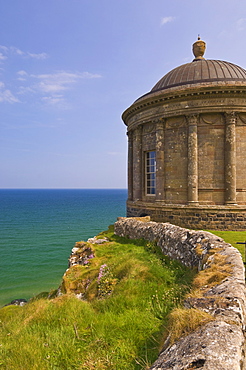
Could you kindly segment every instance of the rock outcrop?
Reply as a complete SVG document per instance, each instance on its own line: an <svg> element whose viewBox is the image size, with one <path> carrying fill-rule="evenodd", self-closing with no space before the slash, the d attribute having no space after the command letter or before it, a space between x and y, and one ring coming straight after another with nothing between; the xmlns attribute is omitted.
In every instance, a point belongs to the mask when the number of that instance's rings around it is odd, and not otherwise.
<svg viewBox="0 0 246 370"><path fill-rule="evenodd" d="M27 304L27 300L25 299L15 299L13 300L9 303L4 306L8 306L11 305L20 306L25 306L23 305Z"/></svg>
<svg viewBox="0 0 246 370"><path fill-rule="evenodd" d="M154 242L162 249L163 253L173 259L179 260L183 264L192 268L197 268L198 274L194 283L197 293L185 299L184 306L189 309L197 309L212 314L213 320L199 327L187 335L182 336L174 343L169 345L167 341L156 362L151 366L150 370L182 370L199 368L209 370L245 370L245 332L246 310L245 282L244 265L240 253L233 247L222 239L208 232L189 230L167 223L161 223L151 222L148 218L143 220L132 218L119 218L115 225L115 234L133 239L144 239Z"/></svg>

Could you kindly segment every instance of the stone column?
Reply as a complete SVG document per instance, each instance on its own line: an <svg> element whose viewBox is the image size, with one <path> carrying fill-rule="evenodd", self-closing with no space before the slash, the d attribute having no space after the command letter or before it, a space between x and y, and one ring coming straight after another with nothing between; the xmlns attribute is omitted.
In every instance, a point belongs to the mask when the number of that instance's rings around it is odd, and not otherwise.
<svg viewBox="0 0 246 370"><path fill-rule="evenodd" d="M156 121L156 199L157 201L161 201L165 199L164 192L164 183L165 179L164 166L164 151L165 147L164 142L164 123L162 119Z"/></svg>
<svg viewBox="0 0 246 370"><path fill-rule="evenodd" d="M134 132L130 131L128 133L127 131L128 139L128 200L133 200L133 133Z"/></svg>
<svg viewBox="0 0 246 370"><path fill-rule="evenodd" d="M140 126L135 129L134 133L133 144L133 199L134 201L143 199L142 198L142 146L142 126Z"/></svg>
<svg viewBox="0 0 246 370"><path fill-rule="evenodd" d="M225 113L226 128L225 129L225 204L231 205L236 204L236 132L235 134L236 126L236 121L237 117L235 112Z"/></svg>
<svg viewBox="0 0 246 370"><path fill-rule="evenodd" d="M187 116L188 124L188 204L198 204L198 150L197 135L197 131L198 117L200 116L194 114Z"/></svg>

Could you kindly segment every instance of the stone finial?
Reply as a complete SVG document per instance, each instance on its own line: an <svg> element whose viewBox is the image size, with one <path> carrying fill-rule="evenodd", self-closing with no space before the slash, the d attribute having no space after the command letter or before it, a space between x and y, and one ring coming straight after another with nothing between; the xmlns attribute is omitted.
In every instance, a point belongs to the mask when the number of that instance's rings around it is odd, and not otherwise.
<svg viewBox="0 0 246 370"><path fill-rule="evenodd" d="M198 36L198 40L193 44L193 53L195 57L194 61L204 59L203 56L205 52L206 47L206 43L200 39L200 36Z"/></svg>

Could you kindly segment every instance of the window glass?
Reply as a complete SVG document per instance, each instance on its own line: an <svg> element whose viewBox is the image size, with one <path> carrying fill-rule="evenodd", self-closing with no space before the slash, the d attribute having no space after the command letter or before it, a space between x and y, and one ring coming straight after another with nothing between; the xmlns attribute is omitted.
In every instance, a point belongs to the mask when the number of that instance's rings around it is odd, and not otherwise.
<svg viewBox="0 0 246 370"><path fill-rule="evenodd" d="M153 151L146 152L146 194L149 195L155 195L156 191L156 152L154 151Z"/></svg>

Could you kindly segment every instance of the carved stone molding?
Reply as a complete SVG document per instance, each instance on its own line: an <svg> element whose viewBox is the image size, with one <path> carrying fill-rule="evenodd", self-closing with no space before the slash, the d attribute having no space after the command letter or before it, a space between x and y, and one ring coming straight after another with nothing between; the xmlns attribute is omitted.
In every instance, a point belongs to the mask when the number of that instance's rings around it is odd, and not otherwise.
<svg viewBox="0 0 246 370"><path fill-rule="evenodd" d="M219 124L223 124L223 115L221 114L201 114L200 118L200 122L205 124L212 125Z"/></svg>
<svg viewBox="0 0 246 370"><path fill-rule="evenodd" d="M236 124L237 120L237 113L234 111L228 111L224 113L225 119L227 125L234 124Z"/></svg>
<svg viewBox="0 0 246 370"><path fill-rule="evenodd" d="M199 114L192 114L184 116L186 117L186 120L189 126L196 125L198 124L199 118Z"/></svg>
<svg viewBox="0 0 246 370"><path fill-rule="evenodd" d="M155 129L155 123L154 125L153 121L146 123L143 125L143 134L150 133L154 131Z"/></svg>
<svg viewBox="0 0 246 370"><path fill-rule="evenodd" d="M129 121L130 117L135 114L139 111L147 109L153 106L159 106L164 104L168 104L168 107L171 107L175 109L174 105L177 101L178 109L183 109L184 107L182 100L187 100L186 107L210 107L234 105L246 106L246 86L237 86L233 87L224 85L226 86L211 86L211 88L206 90L201 87L200 89L191 89L190 88L188 92L187 89L183 89L183 91L172 91L168 94L163 92L158 94L158 96L148 94L137 101L124 112L123 117L124 122Z"/></svg>
<svg viewBox="0 0 246 370"><path fill-rule="evenodd" d="M244 114L245 113L239 114L238 112L238 117L237 122L238 124L241 123L246 125L246 113Z"/></svg>
<svg viewBox="0 0 246 370"><path fill-rule="evenodd" d="M178 117L168 118L166 121L166 126L167 130L169 128L176 128L185 127L186 125L186 121L185 116L176 116Z"/></svg>
<svg viewBox="0 0 246 370"><path fill-rule="evenodd" d="M155 129L157 130L161 130L165 129L165 127L166 119L164 118L157 118L159 119L154 119L153 122L155 125Z"/></svg>

